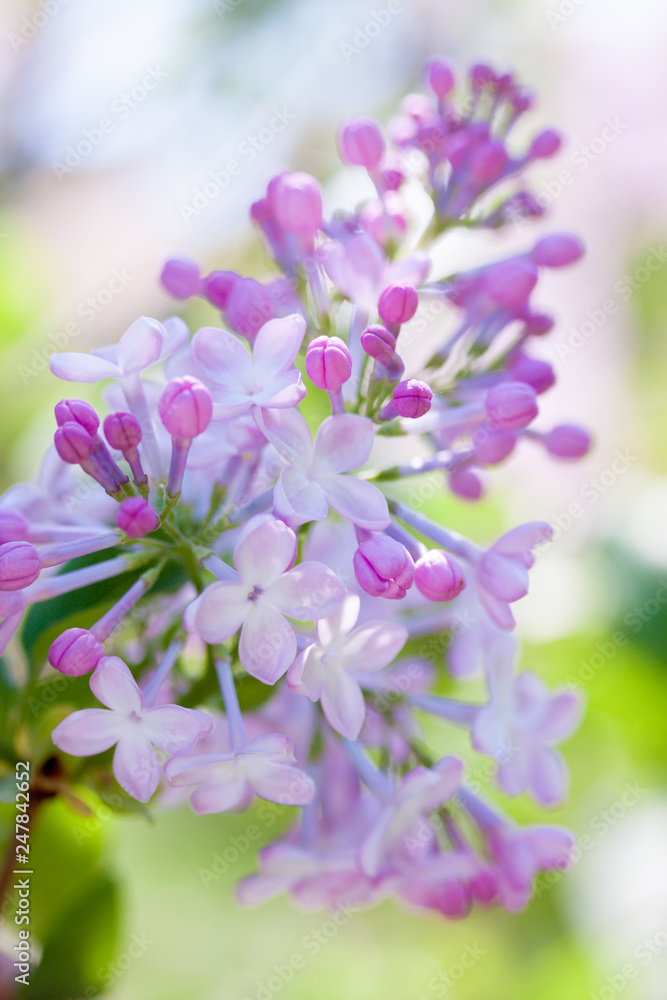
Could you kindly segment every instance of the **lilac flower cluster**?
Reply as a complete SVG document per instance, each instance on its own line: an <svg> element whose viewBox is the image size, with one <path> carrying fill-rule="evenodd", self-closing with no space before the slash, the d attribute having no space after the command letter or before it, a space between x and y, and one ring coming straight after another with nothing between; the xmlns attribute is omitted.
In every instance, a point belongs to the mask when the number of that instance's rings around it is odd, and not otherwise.
<svg viewBox="0 0 667 1000"><path fill-rule="evenodd" d="M520 179L532 161L556 154L561 140L551 129L536 135L526 152L513 152L509 134L533 100L511 75L474 65L455 100L455 76L447 62L436 57L425 68L425 92L407 96L386 134L372 118L353 118L339 132L340 157L352 168L364 170L376 192L354 212L327 214L318 180L303 173L281 173L251 210L280 274L266 283L225 270L202 275L193 261L172 258L163 269L162 284L179 301L199 295L222 314L224 324L190 332L180 318L136 320L113 347L53 356L52 372L68 382L108 382L105 421L82 399L64 399L55 408L57 429L37 486L15 486L0 500L0 645L5 649L29 606L118 577L128 585L92 626L66 628L49 648L49 666L74 679L90 673L90 690L102 707L74 710L53 730L53 743L66 754L91 758L114 748L111 766L121 788L140 802L188 795L194 812L206 814L246 808L258 797L299 809L288 835L261 853L259 872L241 883L241 901L251 904L286 890L304 907L369 904L390 893L408 905L460 917L475 903L525 906L538 872L567 865L573 841L569 831L549 824L518 826L487 795L472 790L459 756L432 757L420 731L426 714L468 730L473 750L497 762L496 783L506 796L530 795L545 808L561 802L568 783L563 759L555 748L576 726L581 706L572 692L550 692L535 674L518 670L512 605L527 594L535 547L550 538L550 526L536 521L513 528L487 547L460 536L406 503L403 479L430 473L458 496L475 501L482 493L481 472L505 460L523 440L540 444L557 459L574 459L587 452L591 439L575 425L535 429L539 396L553 386L555 372L530 349L554 324L531 300L542 268L562 268L582 256L580 241L566 233L543 236L526 252L452 276L433 275L432 248L454 228L495 229L542 213ZM426 302L438 301L453 327L416 368L406 370L410 323ZM481 671L488 695L482 704L443 694ZM433 209L420 238L412 216L411 195L419 185ZM82 502L72 504L81 470L91 484ZM421 656L430 636L443 638L432 658ZM161 585L170 566L182 574L170 590ZM89 773L103 775L110 763L102 757ZM408 461L396 464L394 455L407 448Z"/></svg>

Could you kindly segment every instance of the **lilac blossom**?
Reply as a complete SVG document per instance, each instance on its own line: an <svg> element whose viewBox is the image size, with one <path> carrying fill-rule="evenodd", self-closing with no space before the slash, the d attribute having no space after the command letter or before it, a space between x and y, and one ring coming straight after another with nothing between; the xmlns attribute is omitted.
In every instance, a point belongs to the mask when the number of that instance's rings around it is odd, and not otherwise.
<svg viewBox="0 0 667 1000"><path fill-rule="evenodd" d="M154 747L171 754L191 748L210 727L210 721L204 713L173 705L145 708L141 692L126 664L116 656L102 657L90 679L91 691L106 709L84 709L73 713L57 726L52 735L54 743L66 753L78 756L98 755L114 745L113 772L118 782L130 795L142 802L147 802L155 792L160 778L160 765Z"/></svg>

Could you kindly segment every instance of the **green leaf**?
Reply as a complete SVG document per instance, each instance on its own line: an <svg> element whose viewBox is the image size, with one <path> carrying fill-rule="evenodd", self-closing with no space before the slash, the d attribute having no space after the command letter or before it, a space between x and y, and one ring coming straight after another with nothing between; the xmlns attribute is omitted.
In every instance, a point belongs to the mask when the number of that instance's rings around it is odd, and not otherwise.
<svg viewBox="0 0 667 1000"><path fill-rule="evenodd" d="M113 960L117 945L120 908L117 884L106 875L99 875L87 885L86 889L62 915L44 944L41 962L33 972L30 994L33 1000L67 1000L67 998L91 995L91 988L98 994L104 990L107 967Z"/></svg>

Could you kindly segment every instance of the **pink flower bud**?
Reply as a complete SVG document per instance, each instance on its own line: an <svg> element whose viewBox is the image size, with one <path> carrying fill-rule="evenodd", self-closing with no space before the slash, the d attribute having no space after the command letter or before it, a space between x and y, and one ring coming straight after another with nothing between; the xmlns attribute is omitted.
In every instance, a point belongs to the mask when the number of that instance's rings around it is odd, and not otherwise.
<svg viewBox="0 0 667 1000"><path fill-rule="evenodd" d="M382 169L381 173L385 189L389 192L395 192L399 190L405 180L405 174L398 168L387 167Z"/></svg>
<svg viewBox="0 0 667 1000"><path fill-rule="evenodd" d="M546 314L536 313L532 313L525 319L525 331L527 335L536 336L542 336L551 331L554 325L554 321L552 317Z"/></svg>
<svg viewBox="0 0 667 1000"><path fill-rule="evenodd" d="M563 424L555 427L549 432L543 436L543 442L548 452L555 457L563 459L577 459L582 457L589 451L591 444L591 435L581 427L575 425Z"/></svg>
<svg viewBox="0 0 667 1000"><path fill-rule="evenodd" d="M68 464L77 464L89 460L95 449L95 442L90 433L80 424L73 421L67 421L55 431L54 444L61 459Z"/></svg>
<svg viewBox="0 0 667 1000"><path fill-rule="evenodd" d="M365 592L373 596L391 599L402 599L414 581L415 569L411 556L402 544L385 535L374 535L360 544L353 557L353 566L356 580Z"/></svg>
<svg viewBox="0 0 667 1000"><path fill-rule="evenodd" d="M394 407L400 416L408 418L414 418L421 417L430 410L433 396L433 392L427 384L415 379L408 379L398 383L393 390L392 402Z"/></svg>
<svg viewBox="0 0 667 1000"><path fill-rule="evenodd" d="M140 538L157 529L159 525L159 518L155 511L144 497L130 497L122 502L116 516L116 526L132 538Z"/></svg>
<svg viewBox="0 0 667 1000"><path fill-rule="evenodd" d="M365 117L355 117L347 122L341 129L339 133L339 148L342 159L348 164L362 166L369 170L376 168L382 159L385 149L385 141L379 125L374 119Z"/></svg>
<svg viewBox="0 0 667 1000"><path fill-rule="evenodd" d="M390 326L395 326L407 322L415 315L419 302L418 294L415 288L407 284L393 284L384 289L379 299L378 310L382 322Z"/></svg>
<svg viewBox="0 0 667 1000"><path fill-rule="evenodd" d="M39 576L41 567L38 553L34 546L26 541L10 541L0 545L0 591L14 591L23 589L33 583Z"/></svg>
<svg viewBox="0 0 667 1000"><path fill-rule="evenodd" d="M489 183L499 178L508 162L509 156L502 142L498 140L490 140L480 145L472 154L470 162L470 170L476 180L481 183Z"/></svg>
<svg viewBox="0 0 667 1000"><path fill-rule="evenodd" d="M110 446L122 452L134 450L142 440L142 434L140 426L135 417L129 412L119 411L107 416L104 421L104 434Z"/></svg>
<svg viewBox="0 0 667 1000"><path fill-rule="evenodd" d="M197 379L191 376L182 376L172 380L164 390L158 404L158 410L162 423L174 439L190 440L204 432L210 424L212 416L212 402L211 395L207 387Z"/></svg>
<svg viewBox="0 0 667 1000"><path fill-rule="evenodd" d="M308 237L312 236L321 227L323 215L322 194L320 186L315 178L305 173L290 173L281 175L275 189L274 197L277 220L286 230Z"/></svg>
<svg viewBox="0 0 667 1000"><path fill-rule="evenodd" d="M80 424L91 436L95 437L100 424L100 420L94 408L87 402L77 399L59 401L54 408L54 412L58 426L71 422Z"/></svg>
<svg viewBox="0 0 667 1000"><path fill-rule="evenodd" d="M167 261L164 266L160 278L161 284L169 294L178 299L187 299L199 293L201 289L201 280L198 266L192 261L186 258L174 258Z"/></svg>
<svg viewBox="0 0 667 1000"><path fill-rule="evenodd" d="M203 295L212 305L221 310L226 310L230 294L239 277L236 273L229 271L216 270L204 278L202 284Z"/></svg>
<svg viewBox="0 0 667 1000"><path fill-rule="evenodd" d="M533 358L521 353L516 356L511 365L510 371L513 379L519 382L525 382L534 388L537 394L541 394L550 388L557 381L553 368L548 362Z"/></svg>
<svg viewBox="0 0 667 1000"><path fill-rule="evenodd" d="M479 476L469 469L463 468L451 473L448 479L448 484L452 493L464 500L475 501L481 498L483 491L483 486Z"/></svg>
<svg viewBox="0 0 667 1000"><path fill-rule="evenodd" d="M336 392L350 378L352 367L352 360L350 352L343 340L337 337L328 337L323 335L314 339L307 348L305 365L308 376L318 388L330 392Z"/></svg>
<svg viewBox="0 0 667 1000"><path fill-rule="evenodd" d="M566 266L575 262L583 256L584 250L583 243L576 237L570 234L560 233L555 233L544 237L537 242L531 252L530 256L534 263L541 267L556 268Z"/></svg>
<svg viewBox="0 0 667 1000"><path fill-rule="evenodd" d="M361 335L361 343L364 350L369 356L381 362L386 363L390 362L395 352L396 346L396 337L385 327L379 324L375 324L367 328Z"/></svg>
<svg viewBox="0 0 667 1000"><path fill-rule="evenodd" d="M552 129L547 129L538 134L533 140L528 151L528 156L532 159L543 159L550 158L558 152L562 145L562 139L559 133Z"/></svg>
<svg viewBox="0 0 667 1000"><path fill-rule="evenodd" d="M0 543L23 540L27 538L29 530L29 524L28 520L21 511L13 508L0 508Z"/></svg>
<svg viewBox="0 0 667 1000"><path fill-rule="evenodd" d="M67 676L81 676L92 671L97 665L104 653L102 645L91 632L82 628L71 628L62 633L51 645L48 656L48 660L51 666Z"/></svg>
<svg viewBox="0 0 667 1000"><path fill-rule="evenodd" d="M534 419L538 412L538 408L535 390L527 384L522 382L508 381L499 384L488 391L485 401L485 409L492 422L503 430L516 430L527 426Z"/></svg>
<svg viewBox="0 0 667 1000"><path fill-rule="evenodd" d="M494 465L504 460L513 450L516 444L517 437L514 432L502 430L490 424L483 424L474 434L475 459L485 465Z"/></svg>
<svg viewBox="0 0 667 1000"><path fill-rule="evenodd" d="M534 262L524 257L503 261L493 266L485 276L484 282L487 293L499 306L510 309L516 308L524 304L537 283L538 271Z"/></svg>
<svg viewBox="0 0 667 1000"><path fill-rule="evenodd" d="M454 72L449 62L440 56L437 56L430 59L426 64L424 72L424 78L425 82L431 89L437 97L441 98L445 96L452 90L455 80Z"/></svg>
<svg viewBox="0 0 667 1000"><path fill-rule="evenodd" d="M451 601L465 588L465 579L462 568L452 556L442 550L436 550L429 551L419 558L415 565L415 584L423 596L432 601Z"/></svg>

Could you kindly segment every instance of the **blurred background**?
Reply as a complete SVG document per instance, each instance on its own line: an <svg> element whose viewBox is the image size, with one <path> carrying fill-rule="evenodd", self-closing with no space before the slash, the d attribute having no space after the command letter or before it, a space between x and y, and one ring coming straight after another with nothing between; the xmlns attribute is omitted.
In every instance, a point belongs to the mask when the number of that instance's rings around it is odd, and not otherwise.
<svg viewBox="0 0 667 1000"><path fill-rule="evenodd" d="M400 912L391 902L333 924L326 913L303 915L283 899L257 910L238 909L233 884L255 866L255 852L286 820L275 811L197 818L183 808L119 822L98 801L96 818L83 819L62 802L45 808L33 837L33 918L44 952L31 995L48 1000L106 995L112 1000L334 1000L593 998L667 999L667 458L664 443L667 421L667 144L665 130L667 6L660 0L356 0L39 0L33 3L3 0L0 15L0 486L32 476L53 428L52 406L62 392L47 368L50 352L113 342L139 314L165 318L174 308L157 283L162 264L169 255L191 255L206 268L230 268L262 278L270 266L248 222L248 208L275 172L287 166L315 173L325 184L330 206L357 197L340 177L333 133L343 117L362 112L387 121L403 93L417 85L423 59L439 51L462 68L478 57L515 72L540 95L530 130L554 124L569 136L562 156L533 170L533 188L551 214L542 227L575 230L585 239L588 255L577 268L543 280L539 301L557 312L558 326L542 350L558 371L559 386L543 400L544 425L574 419L595 431L597 447L583 463L559 466L527 448L494 476L489 498L474 509L449 498L440 513L453 527L489 539L520 520L545 518L555 527L555 540L538 558L530 596L518 606L523 663L553 684L577 684L588 700L585 724L565 749L572 773L572 797L552 819L572 826L582 839L573 872L541 881L535 902L519 917L492 910L456 924ZM489 259L531 242L538 230L477 237L478 252ZM182 313L194 328L215 318L199 305ZM521 799L510 807L519 820L538 818ZM225 170L232 158L243 164L236 177ZM0 948L12 939L0 928Z"/></svg>

